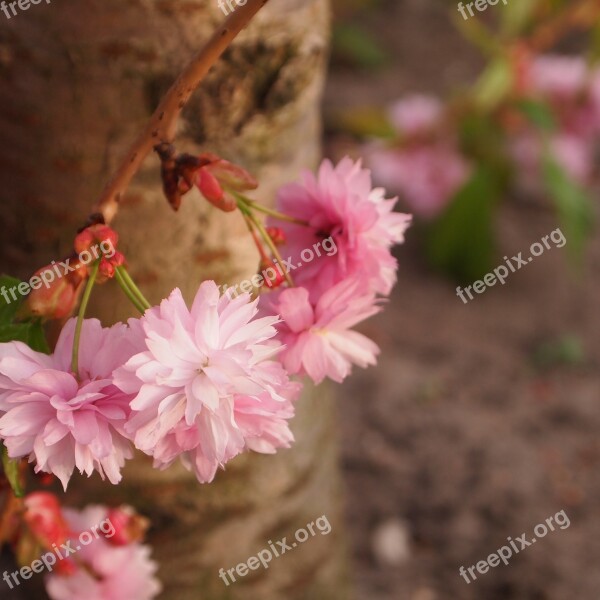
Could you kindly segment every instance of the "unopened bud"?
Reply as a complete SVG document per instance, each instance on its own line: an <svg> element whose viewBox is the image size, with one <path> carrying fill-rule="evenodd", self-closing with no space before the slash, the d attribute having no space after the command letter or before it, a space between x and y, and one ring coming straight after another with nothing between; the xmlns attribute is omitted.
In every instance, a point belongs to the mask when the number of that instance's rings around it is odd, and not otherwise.
<svg viewBox="0 0 600 600"><path fill-rule="evenodd" d="M117 232L107 225L101 224L97 224L86 228L77 235L74 242L74 249L79 254L85 251L90 251L91 247L105 245L113 249L117 247L118 240L118 236Z"/></svg>
<svg viewBox="0 0 600 600"><path fill-rule="evenodd" d="M45 548L49 548L54 544L59 545L69 538L70 534L70 529L63 516L60 504L56 496L48 492L34 492L27 496L24 503L26 509L23 518L27 526L38 542L41 545Z"/></svg>
<svg viewBox="0 0 600 600"><path fill-rule="evenodd" d="M136 513L134 509L128 506L121 506L121 507L110 509L106 518L110 523L114 532L110 537L106 536L108 541L114 545L121 546L142 541L149 526L149 520Z"/></svg>
<svg viewBox="0 0 600 600"><path fill-rule="evenodd" d="M209 171L219 182L221 186L237 192L243 192L256 189L259 185L257 180L245 169L213 154L206 153L199 156L200 160L205 161L211 161L202 169Z"/></svg>
<svg viewBox="0 0 600 600"><path fill-rule="evenodd" d="M82 285L88 274L86 266L77 259L72 259L69 266L75 270L64 273L59 266L53 263L38 270L31 279L38 278L42 282L40 287L31 290L23 306L23 311L27 314L31 314L46 319L61 319L70 315L77 305L83 287Z"/></svg>
<svg viewBox="0 0 600 600"><path fill-rule="evenodd" d="M273 290L279 288L286 280L284 276L272 260L262 260L260 264L260 269L264 282L264 287Z"/></svg>
<svg viewBox="0 0 600 600"><path fill-rule="evenodd" d="M231 212L236 210L237 204L234 198L222 188L216 177L209 171L202 167L198 172L197 183L198 188L203 196L214 206L225 212Z"/></svg>
<svg viewBox="0 0 600 600"><path fill-rule="evenodd" d="M105 256L100 260L99 269L99 276L98 283L102 283L108 279L112 279L114 276L116 267L121 266L126 263L123 253L116 251L113 256L109 258Z"/></svg>
<svg viewBox="0 0 600 600"><path fill-rule="evenodd" d="M275 245L280 246L286 244L286 237L284 231L278 227L271 226L266 228L267 233Z"/></svg>

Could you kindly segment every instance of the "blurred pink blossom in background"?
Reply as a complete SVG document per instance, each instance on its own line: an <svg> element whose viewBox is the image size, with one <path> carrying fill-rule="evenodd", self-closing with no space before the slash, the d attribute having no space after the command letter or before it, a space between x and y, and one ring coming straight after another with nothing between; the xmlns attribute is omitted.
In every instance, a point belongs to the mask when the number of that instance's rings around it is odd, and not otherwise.
<svg viewBox="0 0 600 600"><path fill-rule="evenodd" d="M73 548L80 547L76 555L78 567L72 575L63 575L53 571L46 579L46 588L51 600L153 600L161 590L161 586L156 577L157 565L150 557L151 551L150 547L136 542L125 545L115 545L101 534L88 545L79 545L76 536L83 532L90 532L106 519L109 513L107 507L97 506L90 506L80 512L72 509L63 509L63 514L73 533Z"/></svg>

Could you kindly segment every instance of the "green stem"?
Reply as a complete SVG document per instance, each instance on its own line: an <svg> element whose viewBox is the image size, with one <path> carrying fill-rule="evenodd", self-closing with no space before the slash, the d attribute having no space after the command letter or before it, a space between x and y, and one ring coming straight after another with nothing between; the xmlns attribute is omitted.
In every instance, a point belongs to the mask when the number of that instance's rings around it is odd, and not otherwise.
<svg viewBox="0 0 600 600"><path fill-rule="evenodd" d="M126 269L122 266L116 267L116 271L119 271L123 278L123 279L144 308L147 309L151 308L151 304L149 302L135 283Z"/></svg>
<svg viewBox="0 0 600 600"><path fill-rule="evenodd" d="M261 222L251 211L248 216L254 226L257 228L263 239L280 265L285 264L275 244ZM294 287L294 283L289 273L284 271L284 276L290 287Z"/></svg>
<svg viewBox="0 0 600 600"><path fill-rule="evenodd" d="M79 350L82 328L86 310L91 294L92 289L95 283L97 277L100 261L96 261L92 267L90 275L86 284L79 310L77 320L74 336L72 354L71 369L77 378L79 378Z"/></svg>
<svg viewBox="0 0 600 600"><path fill-rule="evenodd" d="M135 307L139 310L142 315L145 313L146 308L140 301L135 294L131 289L128 284L125 280L121 271L120 271L118 267L115 270L115 278L122 290Z"/></svg>
<svg viewBox="0 0 600 600"><path fill-rule="evenodd" d="M245 203L255 210L271 216L279 220L285 221L299 225L308 227L309 223L308 222L285 214L273 209L269 208L258 203L250 199L244 197L243 199Z"/></svg>

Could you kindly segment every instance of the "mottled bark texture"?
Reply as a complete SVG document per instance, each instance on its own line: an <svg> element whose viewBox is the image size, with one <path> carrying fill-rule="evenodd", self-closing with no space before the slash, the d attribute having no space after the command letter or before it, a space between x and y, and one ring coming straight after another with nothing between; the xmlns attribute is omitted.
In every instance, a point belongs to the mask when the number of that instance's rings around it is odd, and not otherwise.
<svg viewBox="0 0 600 600"><path fill-rule="evenodd" d="M57 0L32 7L9 21L0 17L0 256L2 269L26 277L37 267L68 254L74 231L84 220L107 179L178 72L223 17L215 0ZM331 401L322 390L304 395L294 424L298 445L274 457L245 456L233 461L211 486L200 486L186 471L177 467L162 473L151 470L145 457L131 462L121 486L100 485L96 479L75 484L70 498L79 502L128 501L154 520L151 538L166 588L163 597L175 600L254 599L340 600L347 597L343 584L335 440ZM277 186L318 161L320 131L319 104L326 63L329 13L326 0L271 0L211 73L186 110L176 144L180 151L212 150L247 166L262 181L257 197L269 203ZM253 273L258 262L239 215L223 215L205 205L196 194L186 197L179 215L171 212L161 194L156 157L149 158L124 199L116 222L134 276L154 303L174 286L181 287L188 299L205 277L232 284ZM271 568L253 572L229 588L218 578L218 569L231 567L267 546L268 541L288 536L325 513L333 524L333 533L313 539L272 563ZM129 306L108 283L95 296L90 310L108 323L132 314Z"/></svg>

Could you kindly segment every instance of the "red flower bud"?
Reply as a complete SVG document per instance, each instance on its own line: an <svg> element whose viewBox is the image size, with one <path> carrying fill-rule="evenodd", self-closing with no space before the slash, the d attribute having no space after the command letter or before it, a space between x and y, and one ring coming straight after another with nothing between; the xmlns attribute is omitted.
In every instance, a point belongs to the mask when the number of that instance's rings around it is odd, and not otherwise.
<svg viewBox="0 0 600 600"><path fill-rule="evenodd" d="M275 245L280 246L286 243L286 237L284 232L281 228L272 226L266 228L267 233Z"/></svg>
<svg viewBox="0 0 600 600"><path fill-rule="evenodd" d="M262 276L264 281L263 286L272 290L280 287L286 281L285 277L271 259L267 260L262 260L260 264L260 273Z"/></svg>
<svg viewBox="0 0 600 600"><path fill-rule="evenodd" d="M215 176L209 171L203 168L199 170L197 185L202 194L209 202L214 203L220 202L224 194L224 191Z"/></svg>
<svg viewBox="0 0 600 600"><path fill-rule="evenodd" d="M40 556L40 545L43 550L54 551L53 546L58 547L72 537L72 531L63 516L60 504L56 496L48 492L35 492L27 496L24 501L25 509L23 520L26 526L19 538L16 550L17 562L23 566L27 566ZM54 567L55 571L63 575L73 575L77 569L75 562L70 558L66 557L62 560L58 561Z"/></svg>
<svg viewBox="0 0 600 600"><path fill-rule="evenodd" d="M51 548L52 544L59 545L67 540L70 535L70 529L63 517L60 504L56 496L48 492L35 492L28 495L25 499L25 506L26 510L23 517L29 529L39 543L45 548Z"/></svg>
<svg viewBox="0 0 600 600"><path fill-rule="evenodd" d="M142 541L149 526L149 520L136 513L134 509L128 506L121 506L121 507L110 509L108 513L107 518L113 527L114 533L111 537L107 537L107 541L114 545L119 546L127 545L136 542Z"/></svg>
<svg viewBox="0 0 600 600"><path fill-rule="evenodd" d="M118 234L113 229L106 225L102 224L97 224L86 228L77 235L74 242L75 251L79 254L86 251L90 251L94 246L98 246L100 252L104 254L109 254L116 250L118 239Z"/></svg>
<svg viewBox="0 0 600 600"><path fill-rule="evenodd" d="M231 212L236 210L237 204L234 198L228 193L224 191L216 177L209 171L205 168L201 168L198 173L197 181L197 185L202 195L214 206L225 212Z"/></svg>
<svg viewBox="0 0 600 600"><path fill-rule="evenodd" d="M86 278L88 273L86 266L77 259L70 260L70 267L75 269L66 273L55 263L48 265L37 271L31 279L32 283L37 277L36 286L41 279L41 283L37 289L32 289L23 306L25 312L47 319L61 319L70 315L76 306L83 287L82 285Z"/></svg>
<svg viewBox="0 0 600 600"><path fill-rule="evenodd" d="M111 258L103 257L100 262L99 267L99 273L100 277L98 281L100 283L105 281L114 277L116 267L121 266L125 263L125 258L122 253L117 251Z"/></svg>
<svg viewBox="0 0 600 600"><path fill-rule="evenodd" d="M213 176L217 179L222 186L234 191L241 192L253 190L259 186L258 181L247 171L241 167L221 158L214 154L206 153L199 156L201 161L211 161L202 169L210 171Z"/></svg>

